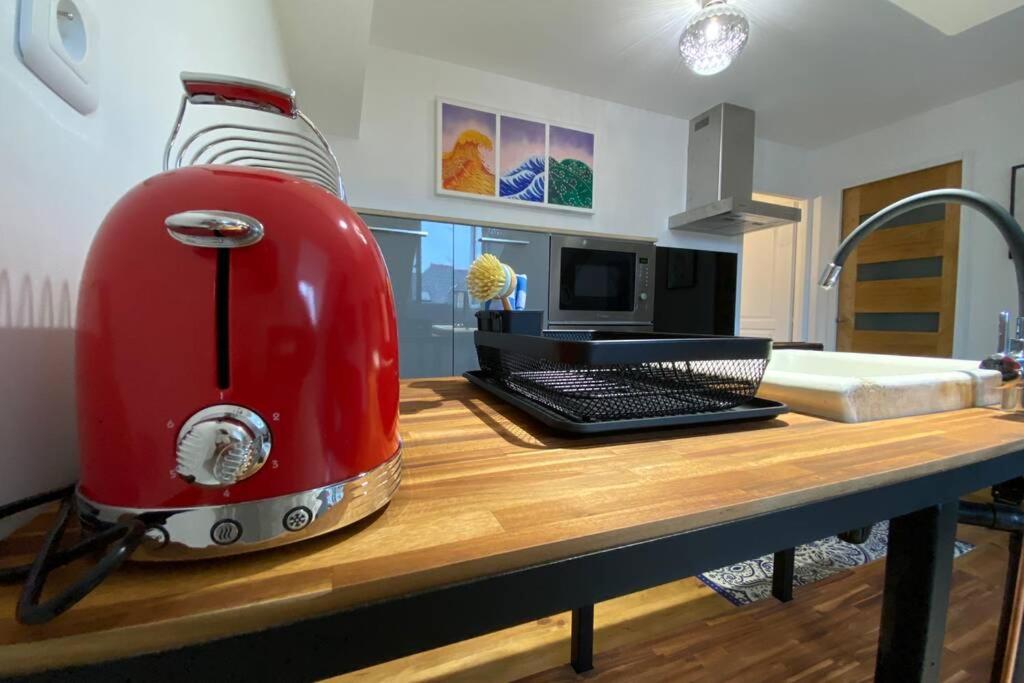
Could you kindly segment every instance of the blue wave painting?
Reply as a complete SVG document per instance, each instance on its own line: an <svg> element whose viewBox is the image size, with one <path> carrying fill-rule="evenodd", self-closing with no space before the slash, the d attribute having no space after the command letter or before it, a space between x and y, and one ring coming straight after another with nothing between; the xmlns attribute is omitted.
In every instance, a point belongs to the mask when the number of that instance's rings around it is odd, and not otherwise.
<svg viewBox="0 0 1024 683"><path fill-rule="evenodd" d="M545 124L503 115L500 121L499 139L500 145L500 170L499 197L540 203L544 201L547 178L547 161L545 153Z"/></svg>
<svg viewBox="0 0 1024 683"><path fill-rule="evenodd" d="M545 165L543 157L530 157L519 166L500 178L500 196L526 201L543 202L544 196L546 177Z"/></svg>

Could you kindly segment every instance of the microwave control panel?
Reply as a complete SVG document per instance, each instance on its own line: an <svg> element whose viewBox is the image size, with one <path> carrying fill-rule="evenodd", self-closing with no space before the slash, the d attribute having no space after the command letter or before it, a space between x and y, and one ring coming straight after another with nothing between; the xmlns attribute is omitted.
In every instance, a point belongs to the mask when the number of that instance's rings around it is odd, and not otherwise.
<svg viewBox="0 0 1024 683"><path fill-rule="evenodd" d="M637 276L638 289L637 300L638 298L637 308L642 311L648 310L649 306L648 302L650 298L650 275L651 267L650 258L646 256L638 256L638 278Z"/></svg>

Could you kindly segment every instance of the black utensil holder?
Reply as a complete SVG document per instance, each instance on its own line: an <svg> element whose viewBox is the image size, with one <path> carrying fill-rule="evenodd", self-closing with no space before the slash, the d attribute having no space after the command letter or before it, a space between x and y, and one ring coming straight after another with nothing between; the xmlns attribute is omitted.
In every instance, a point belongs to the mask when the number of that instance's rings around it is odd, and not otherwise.
<svg viewBox="0 0 1024 683"><path fill-rule="evenodd" d="M539 336L542 332L543 322L543 310L505 310L481 310L476 312L478 331L497 333L531 335Z"/></svg>

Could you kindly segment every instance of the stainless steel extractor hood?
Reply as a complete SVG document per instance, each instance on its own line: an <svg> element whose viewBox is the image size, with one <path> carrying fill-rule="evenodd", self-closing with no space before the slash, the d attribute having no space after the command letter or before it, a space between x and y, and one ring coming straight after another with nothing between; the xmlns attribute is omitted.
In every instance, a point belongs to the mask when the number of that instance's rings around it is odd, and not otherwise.
<svg viewBox="0 0 1024 683"><path fill-rule="evenodd" d="M753 182L755 114L752 110L723 102L691 120L687 156L687 211L669 217L668 225L670 229L729 235L735 235L801 220L801 209L752 200Z"/></svg>

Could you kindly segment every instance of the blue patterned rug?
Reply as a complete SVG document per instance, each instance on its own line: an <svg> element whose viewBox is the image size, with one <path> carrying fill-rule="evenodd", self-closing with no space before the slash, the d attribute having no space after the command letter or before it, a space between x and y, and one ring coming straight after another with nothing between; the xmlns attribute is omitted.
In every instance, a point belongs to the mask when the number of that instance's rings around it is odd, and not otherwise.
<svg viewBox="0 0 1024 683"><path fill-rule="evenodd" d="M794 586L799 587L821 580L842 571L874 561L885 556L888 542L888 522L882 522L875 525L866 542L860 545L851 544L840 540L835 536L797 547L795 554ZM698 576L700 580L737 606L741 606L770 597L773 567L773 555L766 555L762 557L704 573ZM958 540L955 544L954 557L959 557L974 549L972 544Z"/></svg>

